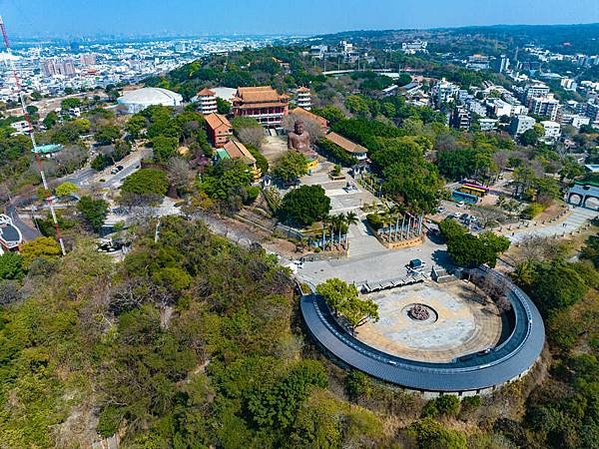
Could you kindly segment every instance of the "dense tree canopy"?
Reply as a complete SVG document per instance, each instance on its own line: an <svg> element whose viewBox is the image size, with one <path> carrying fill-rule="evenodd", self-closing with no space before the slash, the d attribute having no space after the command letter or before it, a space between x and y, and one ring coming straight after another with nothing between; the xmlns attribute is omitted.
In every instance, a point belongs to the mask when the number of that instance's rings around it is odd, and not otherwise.
<svg viewBox="0 0 599 449"><path fill-rule="evenodd" d="M494 267L496 263L498 255L506 251L510 245L510 241L505 237L497 235L489 231L484 232L477 236L469 233L465 228L452 219L445 219L440 225L440 230L447 241L448 253L456 264L462 267L470 268L474 268L484 264Z"/></svg>
<svg viewBox="0 0 599 449"><path fill-rule="evenodd" d="M77 205L77 208L82 215L84 219L94 232L99 232L108 214L108 203L102 199L95 199L89 196L82 196Z"/></svg>
<svg viewBox="0 0 599 449"><path fill-rule="evenodd" d="M286 223L295 224L302 226L307 226L326 217L330 210L330 198L326 196L324 189L318 185L311 186L303 185L288 192L283 198L282 204L279 213L281 219Z"/></svg>
<svg viewBox="0 0 599 449"><path fill-rule="evenodd" d="M337 278L332 278L317 286L317 293L322 296L335 314L340 315L347 321L352 330L353 330L371 320L376 322L379 318L378 309L378 305L370 299L363 299L359 297L359 293L355 285L346 283Z"/></svg>
<svg viewBox="0 0 599 449"><path fill-rule="evenodd" d="M126 197L137 197L144 198L153 203L160 201L168 191L168 180L165 172L161 170L149 168L145 168L137 171L125 179L121 187L121 193Z"/></svg>
<svg viewBox="0 0 599 449"><path fill-rule="evenodd" d="M304 155L296 151L289 151L276 161L273 168L273 176L278 180L284 183L288 183L293 182L308 172L307 166L308 162Z"/></svg>

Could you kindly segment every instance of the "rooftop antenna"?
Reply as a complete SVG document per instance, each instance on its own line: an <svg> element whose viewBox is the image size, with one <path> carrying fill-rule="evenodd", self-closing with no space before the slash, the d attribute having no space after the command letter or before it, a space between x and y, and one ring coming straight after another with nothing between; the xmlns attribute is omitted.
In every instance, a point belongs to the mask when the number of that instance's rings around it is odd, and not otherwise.
<svg viewBox="0 0 599 449"><path fill-rule="evenodd" d="M60 246L62 254L66 254L64 243L61 235L59 226L53 203L53 198L50 192L45 174L43 168L40 155L38 151L30 116L27 110L23 91L22 87L15 63L12 57L12 51L2 16L0 16L0 27L7 52L8 58L15 82L19 99L24 117L27 124L27 132L31 140L38 167L42 180L46 198L46 201L49 206L56 232L56 236Z"/></svg>

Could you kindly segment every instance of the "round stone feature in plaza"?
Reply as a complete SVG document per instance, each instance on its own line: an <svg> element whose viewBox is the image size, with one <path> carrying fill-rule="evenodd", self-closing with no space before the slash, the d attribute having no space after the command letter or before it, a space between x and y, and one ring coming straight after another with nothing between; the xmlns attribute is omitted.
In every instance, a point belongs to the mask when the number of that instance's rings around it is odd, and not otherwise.
<svg viewBox="0 0 599 449"><path fill-rule="evenodd" d="M413 360L432 362L449 362L458 357L484 350L495 346L499 340L502 332L502 319L497 308L479 289L475 291L474 286L463 281L456 281L446 284L438 284L431 282L404 287L369 295L379 306L380 321L373 323L368 323L357 329L357 337L367 344L387 353Z"/></svg>

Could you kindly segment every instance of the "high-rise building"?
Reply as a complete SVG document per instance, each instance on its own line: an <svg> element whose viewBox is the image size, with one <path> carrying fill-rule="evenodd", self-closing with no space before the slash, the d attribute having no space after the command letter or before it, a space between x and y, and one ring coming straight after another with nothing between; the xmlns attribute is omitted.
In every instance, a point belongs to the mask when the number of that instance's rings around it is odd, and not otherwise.
<svg viewBox="0 0 599 449"><path fill-rule="evenodd" d="M50 77L56 75L55 61L50 59L46 60L41 61L41 69L43 76L48 77Z"/></svg>
<svg viewBox="0 0 599 449"><path fill-rule="evenodd" d="M69 59L64 60L60 66L59 64L60 71L59 69L60 74L61 74L67 77L73 76L77 73L76 72L73 60L69 58Z"/></svg>
<svg viewBox="0 0 599 449"><path fill-rule="evenodd" d="M80 55L80 64L84 66L92 66L96 65L96 55L93 53L86 53Z"/></svg>
<svg viewBox="0 0 599 449"><path fill-rule="evenodd" d="M499 73L503 73L507 72L510 66L510 62L509 58L505 55L501 55L499 59L498 69Z"/></svg>
<svg viewBox="0 0 599 449"><path fill-rule="evenodd" d="M67 77L75 76L76 72L75 67L72 59L69 58L63 61L58 61L54 59L49 59L42 61L41 65L41 69L42 73L45 77L50 77L59 75Z"/></svg>
<svg viewBox="0 0 599 449"><path fill-rule="evenodd" d="M554 98L546 97L535 97L530 100L529 112L533 114L549 118L550 121L556 121L558 117L559 107L560 109L560 104L558 100Z"/></svg>

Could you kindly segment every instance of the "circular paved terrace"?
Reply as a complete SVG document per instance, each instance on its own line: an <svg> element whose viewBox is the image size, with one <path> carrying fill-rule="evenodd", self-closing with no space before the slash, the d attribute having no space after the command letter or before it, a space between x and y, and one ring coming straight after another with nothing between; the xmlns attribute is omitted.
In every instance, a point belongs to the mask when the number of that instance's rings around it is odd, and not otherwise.
<svg viewBox="0 0 599 449"><path fill-rule="evenodd" d="M503 325L501 316L495 304L484 296L480 289L476 291L464 281L458 281L442 285L432 282L422 283L368 295L368 297L379 305L380 320L376 322L369 322L359 328L356 337L366 344L384 352L407 359L431 362L450 362L459 357L488 349L496 346L501 338ZM417 304L426 315L425 319L418 320L411 317L409 313ZM506 319L505 328L510 328Z"/></svg>
<svg viewBox="0 0 599 449"><path fill-rule="evenodd" d="M481 268L486 274L505 284L514 315L511 332L499 345L488 351L481 351L457 358L449 362L434 362L408 359L374 348L353 337L340 327L330 313L323 299L317 295L306 295L301 298L301 310L306 325L317 342L331 355L344 364L383 380L415 390L437 392L480 392L518 378L532 367L540 355L544 345L545 338L543 321L537 309L529 298L522 291L496 272L487 268Z"/></svg>

